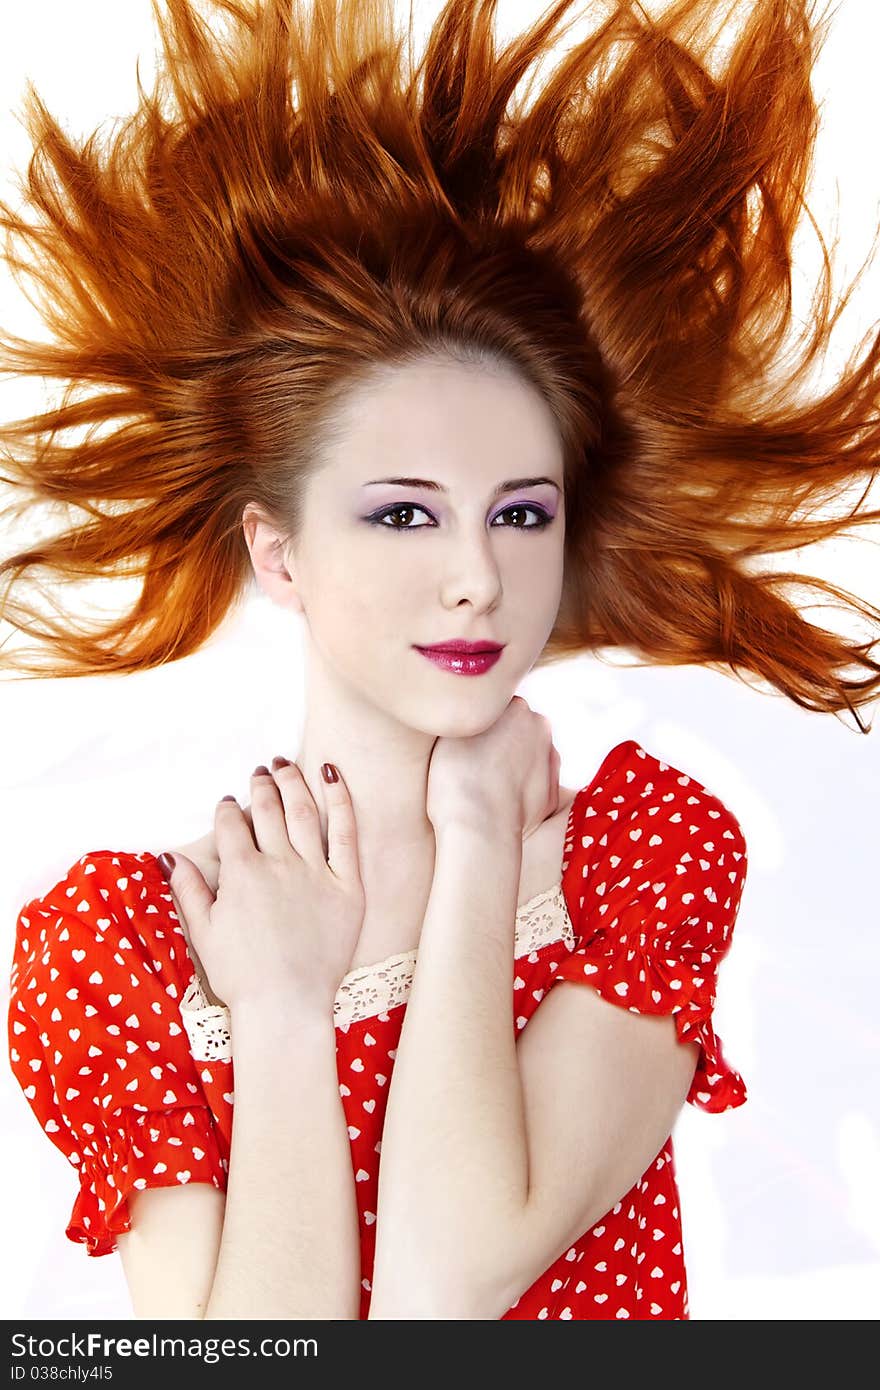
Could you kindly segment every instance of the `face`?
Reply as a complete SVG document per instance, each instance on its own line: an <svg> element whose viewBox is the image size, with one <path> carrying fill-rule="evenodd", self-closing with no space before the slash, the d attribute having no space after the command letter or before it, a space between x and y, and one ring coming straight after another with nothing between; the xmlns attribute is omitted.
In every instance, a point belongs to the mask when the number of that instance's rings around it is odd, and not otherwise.
<svg viewBox="0 0 880 1390"><path fill-rule="evenodd" d="M434 359L387 370L378 383L361 384L348 396L325 464L307 483L301 537L284 551L292 580L290 602L304 615L314 658L353 694L412 728L435 737L466 737L488 728L502 712L543 649L555 623L562 591L564 526L563 455L552 414L538 392L509 369L471 366ZM467 675L435 663L417 649L457 639L504 644L499 658L480 674Z"/></svg>

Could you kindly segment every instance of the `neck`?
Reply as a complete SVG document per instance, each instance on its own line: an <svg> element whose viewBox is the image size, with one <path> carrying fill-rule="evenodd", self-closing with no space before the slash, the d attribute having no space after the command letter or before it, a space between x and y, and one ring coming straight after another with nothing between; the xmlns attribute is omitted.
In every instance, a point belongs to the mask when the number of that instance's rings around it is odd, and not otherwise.
<svg viewBox="0 0 880 1390"><path fill-rule="evenodd" d="M378 870L390 863L434 854L434 831L426 811L428 768L436 737L402 724L377 707L368 705L311 673L305 718L296 762L319 811L323 843L327 850L327 805L321 768L324 761L335 764L350 794L356 819L357 843L362 875L368 877L372 866Z"/></svg>

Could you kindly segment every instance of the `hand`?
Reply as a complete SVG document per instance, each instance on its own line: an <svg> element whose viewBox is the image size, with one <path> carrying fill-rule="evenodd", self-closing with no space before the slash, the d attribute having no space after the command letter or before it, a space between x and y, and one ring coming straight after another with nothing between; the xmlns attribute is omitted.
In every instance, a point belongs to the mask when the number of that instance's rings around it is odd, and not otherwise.
<svg viewBox="0 0 880 1390"><path fill-rule="evenodd" d="M215 810L215 841L220 864L217 895L213 894L197 866L178 853L170 881L182 907L193 944L213 990L231 1010L244 1003L264 1003L281 997L288 1006L292 996L331 1013L334 997L349 966L363 922L365 902L357 850L356 823L351 799L342 777L334 784L322 783L328 814L328 853L325 857L317 807L297 765L292 763L252 777L251 827L236 800L220 800Z"/></svg>
<svg viewBox="0 0 880 1390"><path fill-rule="evenodd" d="M550 724L546 717L532 711L523 697L514 696L500 718L483 733L465 738L437 738L432 751L428 773L426 812L436 831L444 824L463 820L476 825L512 823L524 840L559 808L560 757L553 743Z"/></svg>

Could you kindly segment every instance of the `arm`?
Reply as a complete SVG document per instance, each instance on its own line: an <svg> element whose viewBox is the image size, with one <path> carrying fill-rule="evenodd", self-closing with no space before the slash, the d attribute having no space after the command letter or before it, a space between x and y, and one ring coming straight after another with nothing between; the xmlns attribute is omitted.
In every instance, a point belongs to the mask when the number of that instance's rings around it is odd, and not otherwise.
<svg viewBox="0 0 880 1390"><path fill-rule="evenodd" d="M314 801L296 765L279 760L273 777L260 764L254 774L253 832L231 796L216 804L215 830L220 868L216 893L184 855L169 865L195 952L229 1011L237 1098L233 1115L224 1226L205 1318L359 1318L360 1291L359 1224L348 1132L337 1073L333 999L363 922L364 900L356 843L356 825L348 789L339 775L326 791L328 825L326 850ZM289 842L289 829L296 821L298 852Z"/></svg>
<svg viewBox="0 0 880 1390"><path fill-rule="evenodd" d="M360 1291L359 1226L347 1126L339 1091L333 1021L318 1014L250 1008L232 1009L235 1103L225 1215L218 1259L204 1318L358 1319Z"/></svg>
<svg viewBox="0 0 880 1390"><path fill-rule="evenodd" d="M235 1103L227 1194L204 1183L146 1189L129 1195L131 1230L118 1236L117 1242L136 1318L358 1319L360 1286L359 1233L347 1128L339 1095L333 1023L316 1014L293 1010L280 1016L269 1011L232 1014L235 1043Z"/></svg>
<svg viewBox="0 0 880 1390"><path fill-rule="evenodd" d="M493 825L492 832L456 821L437 831L435 871L420 940L418 961L397 1051L384 1124L379 1180L371 1318L466 1317L472 1294L467 1252L486 1251L499 1229L520 1221L528 1194L528 1159L523 1096L512 1016L514 933L522 851L522 834Z"/></svg>
<svg viewBox="0 0 880 1390"><path fill-rule="evenodd" d="M678 1040L674 1018L644 1015L608 1002L577 983L553 988L517 1041L514 1034L512 991L518 849L511 839L455 826L439 841L435 875L389 1095L380 1167L371 1318L498 1318L567 1248L618 1202L654 1161L687 1097L699 1049Z"/></svg>

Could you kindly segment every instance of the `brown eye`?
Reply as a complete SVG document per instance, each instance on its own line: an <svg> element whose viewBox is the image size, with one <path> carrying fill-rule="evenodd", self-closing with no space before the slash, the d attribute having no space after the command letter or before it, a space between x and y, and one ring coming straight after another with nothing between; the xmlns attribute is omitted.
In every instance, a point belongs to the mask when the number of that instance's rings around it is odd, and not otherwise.
<svg viewBox="0 0 880 1390"><path fill-rule="evenodd" d="M400 525L390 524L385 521L386 517L401 516L407 516L419 511L425 515L429 515L423 508L410 504L400 504L385 509L369 519L374 523L387 529L408 530L423 529L423 526Z"/></svg>
<svg viewBox="0 0 880 1390"><path fill-rule="evenodd" d="M516 504L505 509L499 516L514 514L521 514L531 512L539 519L530 524L514 525L509 529L536 530L542 530L553 519L542 508L529 504Z"/></svg>

